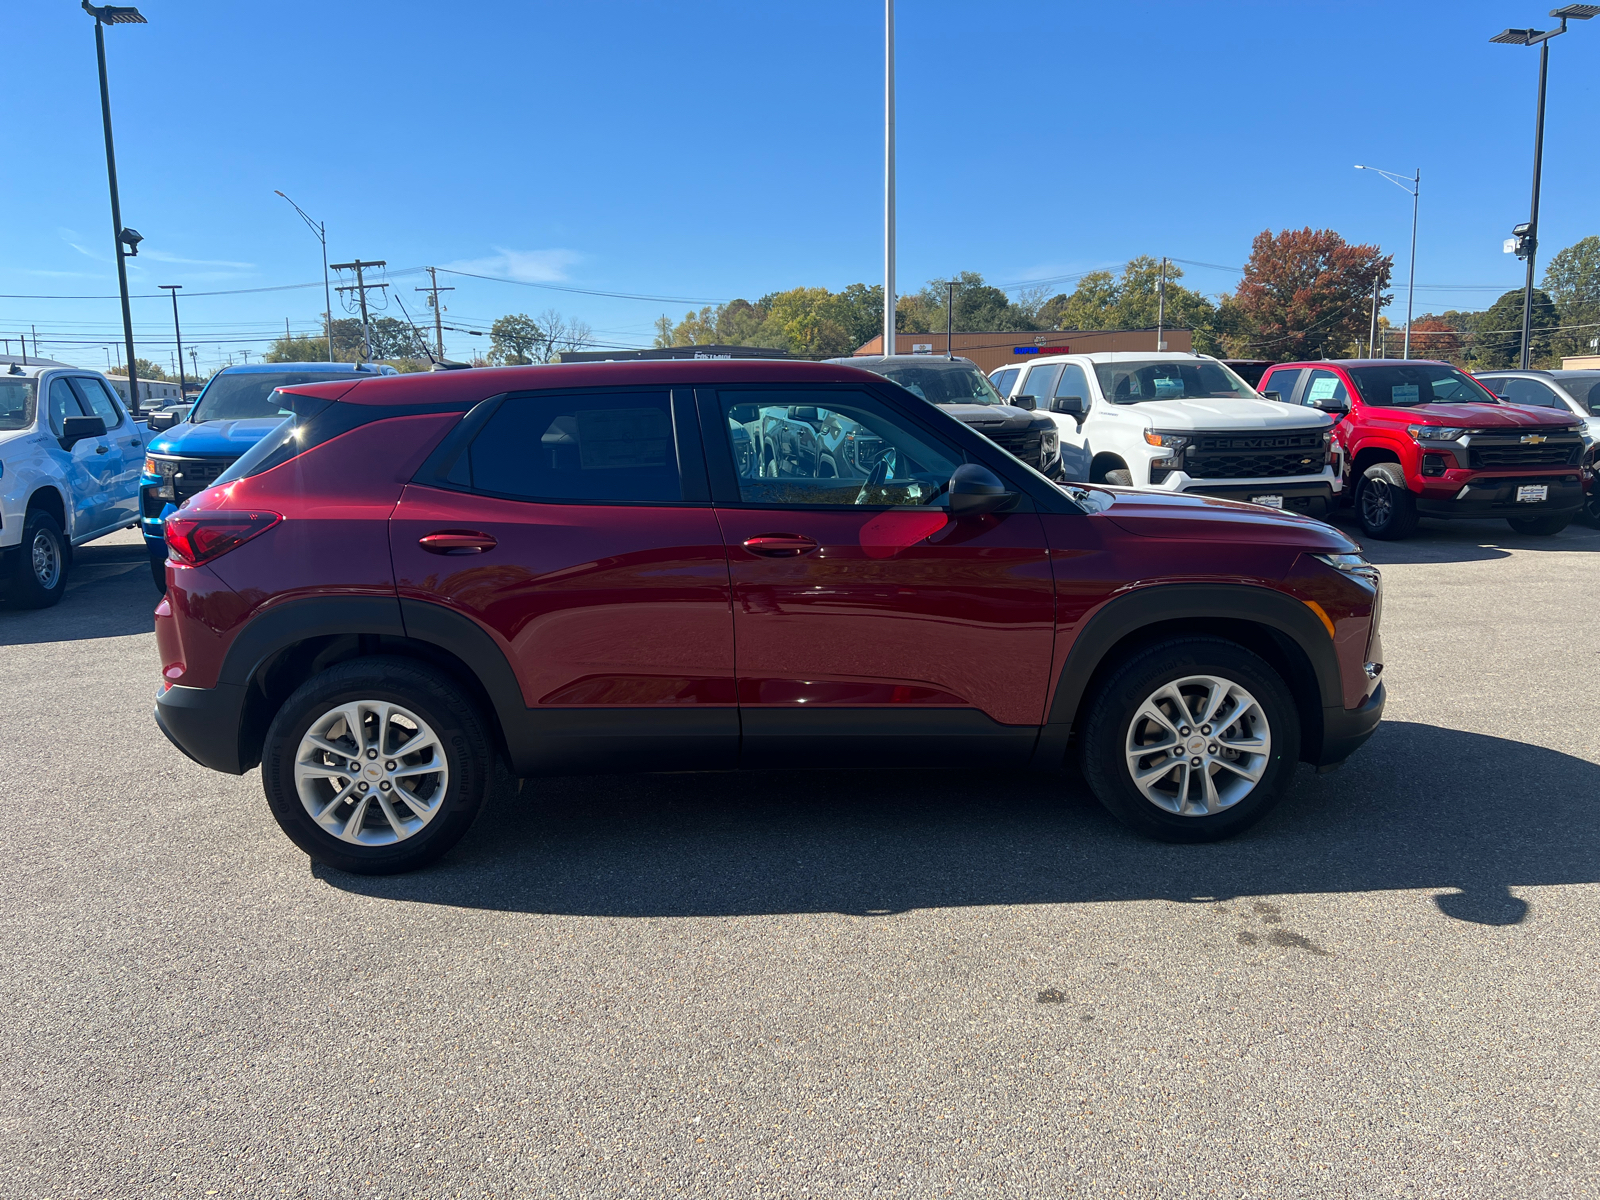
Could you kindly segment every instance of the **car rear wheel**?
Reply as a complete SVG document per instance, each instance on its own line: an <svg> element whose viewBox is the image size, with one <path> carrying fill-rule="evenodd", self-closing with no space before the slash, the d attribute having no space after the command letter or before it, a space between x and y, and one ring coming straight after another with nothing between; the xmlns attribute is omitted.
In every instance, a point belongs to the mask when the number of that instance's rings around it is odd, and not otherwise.
<svg viewBox="0 0 1600 1200"><path fill-rule="evenodd" d="M481 808L493 775L493 752L483 721L472 702L451 681L429 667L405 658L375 657L338 664L311 678L286 700L269 729L262 758L263 785L271 811L285 833L311 857L336 869L363 874L395 873L420 867L443 855L467 832Z"/></svg>
<svg viewBox="0 0 1600 1200"><path fill-rule="evenodd" d="M36 509L27 514L8 594L11 603L17 608L44 608L58 603L65 593L70 563L71 550L58 522L49 512Z"/></svg>
<svg viewBox="0 0 1600 1200"><path fill-rule="evenodd" d="M1384 540L1403 539L1416 529L1418 518L1414 496L1408 488L1400 465L1395 463L1379 463L1366 468L1357 489L1356 504L1358 519L1363 531L1372 537Z"/></svg>
<svg viewBox="0 0 1600 1200"><path fill-rule="evenodd" d="M1284 681L1262 658L1234 643L1210 637L1165 641L1141 651L1115 671L1091 700L1081 744L1083 773L1098 799L1122 822L1145 836L1169 842L1204 842L1229 837L1254 823L1277 803L1291 780L1300 751L1299 715Z"/></svg>
<svg viewBox="0 0 1600 1200"><path fill-rule="evenodd" d="M1553 536L1563 531L1573 519L1572 514L1519 518L1507 518L1508 525L1518 534L1537 536Z"/></svg>

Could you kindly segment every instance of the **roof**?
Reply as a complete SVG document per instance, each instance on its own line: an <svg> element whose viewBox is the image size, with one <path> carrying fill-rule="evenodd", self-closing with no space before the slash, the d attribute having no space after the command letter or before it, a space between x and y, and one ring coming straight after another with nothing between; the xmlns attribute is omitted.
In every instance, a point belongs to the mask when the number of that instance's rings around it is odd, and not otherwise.
<svg viewBox="0 0 1600 1200"><path fill-rule="evenodd" d="M27 369L35 368L46 369L77 369L66 363L41 357L37 355L22 356L18 355L0 354L0 364L15 364L22 365Z"/></svg>
<svg viewBox="0 0 1600 1200"><path fill-rule="evenodd" d="M1280 367L1295 367L1318 366L1330 364L1347 367L1388 366L1402 365L1407 363L1446 366L1453 365L1439 360L1420 359L1396 359L1392 358L1376 359L1365 358L1363 359L1337 359L1303 360L1273 364Z"/></svg>
<svg viewBox="0 0 1600 1200"><path fill-rule="evenodd" d="M360 364L341 362L313 361L309 362L277 362L233 365L219 370L217 374L271 373L312 370L339 373L348 373L365 377L371 377L385 374L382 364ZM386 370L393 371L393 367Z"/></svg>
<svg viewBox="0 0 1600 1200"><path fill-rule="evenodd" d="M878 381L879 377L856 367L819 362L748 359L705 359L608 362L495 367L363 378L351 382L337 381L292 386L292 392L365 404L395 405L475 402L508 392L601 387L669 387L691 385L786 383L861 383Z"/></svg>
<svg viewBox="0 0 1600 1200"><path fill-rule="evenodd" d="M918 354L910 355L896 354L894 355L859 355L824 360L828 363L840 365L857 365L864 369L876 372L880 367L891 365L926 367L968 368L977 369L972 360L962 356L947 357L942 354Z"/></svg>
<svg viewBox="0 0 1600 1200"><path fill-rule="evenodd" d="M1031 363L1052 362L1067 358L1086 358L1098 363L1110 364L1132 362L1158 362L1162 361L1191 362L1198 360L1217 361L1208 356L1193 352L1167 351L1121 351L1075 352L1063 351L1057 354L1042 354L1035 356L1029 356L1017 362L1016 366L1025 366Z"/></svg>

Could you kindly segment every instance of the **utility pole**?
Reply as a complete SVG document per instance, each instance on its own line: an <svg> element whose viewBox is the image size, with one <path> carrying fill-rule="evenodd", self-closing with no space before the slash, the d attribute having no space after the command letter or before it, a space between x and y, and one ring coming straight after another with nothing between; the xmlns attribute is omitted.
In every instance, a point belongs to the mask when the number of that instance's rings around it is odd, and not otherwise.
<svg viewBox="0 0 1600 1200"><path fill-rule="evenodd" d="M1368 354L1373 357L1379 357L1376 353L1378 322L1378 315L1381 285L1381 275L1375 274L1374 288L1372 300L1371 325L1368 347Z"/></svg>
<svg viewBox="0 0 1600 1200"><path fill-rule="evenodd" d="M37 331L35 325L30 325L30 330L32 335L33 351L34 357L39 357ZM26 356L26 347L25 349L25 358Z"/></svg>
<svg viewBox="0 0 1600 1200"><path fill-rule="evenodd" d="M1161 260L1158 287L1158 309L1157 352L1163 351L1167 348L1164 338L1164 295L1167 259L1164 255Z"/></svg>
<svg viewBox="0 0 1600 1200"><path fill-rule="evenodd" d="M363 330L364 355L367 361L372 360L369 314L365 291L373 288L382 289L387 287L388 283L365 284L363 273L365 268L381 268L387 265L385 260L363 261L358 259L346 264L333 264L332 270L355 270L357 281L357 285L342 285L336 289L341 292L354 291L358 294ZM330 320L329 337L331 346L331 322Z"/></svg>
<svg viewBox="0 0 1600 1200"><path fill-rule="evenodd" d="M896 314L895 279L896 258L895 207L895 94L894 71L894 0L885 0L885 184L884 199L885 259L883 353L890 356L895 354L895 318Z"/></svg>
<svg viewBox="0 0 1600 1200"><path fill-rule="evenodd" d="M956 281L947 281L947 352L946 356L947 360L953 359L953 298L954 290L958 285Z"/></svg>
<svg viewBox="0 0 1600 1200"><path fill-rule="evenodd" d="M195 373L197 381L197 387L199 384L200 376L197 359L198 355L198 351L196 347L191 347L189 352L194 375Z"/></svg>
<svg viewBox="0 0 1600 1200"><path fill-rule="evenodd" d="M172 298L177 359L180 388L180 400L186 393L186 385L182 365L182 358L183 352L176 291L180 289L182 285L157 285L164 290L168 290Z"/></svg>
<svg viewBox="0 0 1600 1200"><path fill-rule="evenodd" d="M436 267L425 267L430 276L430 286L414 288L415 291L431 293L428 303L434 308L436 333L436 353L439 360L444 360L445 354L442 337L442 317L443 307L439 304L438 292L456 289L452 287L438 287L436 277Z"/></svg>

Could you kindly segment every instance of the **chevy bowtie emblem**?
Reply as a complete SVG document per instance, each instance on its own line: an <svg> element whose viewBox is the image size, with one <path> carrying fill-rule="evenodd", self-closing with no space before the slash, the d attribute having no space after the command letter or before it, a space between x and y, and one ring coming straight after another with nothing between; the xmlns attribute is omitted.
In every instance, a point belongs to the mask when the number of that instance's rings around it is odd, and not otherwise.
<svg viewBox="0 0 1600 1200"><path fill-rule="evenodd" d="M1544 435L1531 434L1522 436L1520 440L1523 444L1532 445L1536 445L1544 443L1547 439Z"/></svg>

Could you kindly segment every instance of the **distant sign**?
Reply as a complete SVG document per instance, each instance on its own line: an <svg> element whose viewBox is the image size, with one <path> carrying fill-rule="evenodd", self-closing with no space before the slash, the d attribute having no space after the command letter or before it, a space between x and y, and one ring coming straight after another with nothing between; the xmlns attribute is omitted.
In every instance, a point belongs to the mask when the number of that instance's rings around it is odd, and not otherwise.
<svg viewBox="0 0 1600 1200"><path fill-rule="evenodd" d="M1013 353L1019 355L1029 355L1045 353L1054 354L1061 354L1070 353L1070 345L1063 344L1054 346L1035 345L1031 346L1013 346Z"/></svg>
<svg viewBox="0 0 1600 1200"><path fill-rule="evenodd" d="M912 350L914 354L931 354L934 346L930 343L913 344Z"/></svg>

